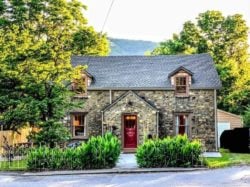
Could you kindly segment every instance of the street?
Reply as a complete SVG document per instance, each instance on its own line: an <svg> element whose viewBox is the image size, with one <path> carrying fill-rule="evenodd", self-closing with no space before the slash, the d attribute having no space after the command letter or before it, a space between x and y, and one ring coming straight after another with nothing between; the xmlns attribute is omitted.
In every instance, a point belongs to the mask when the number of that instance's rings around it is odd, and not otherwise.
<svg viewBox="0 0 250 187"><path fill-rule="evenodd" d="M3 187L46 187L54 187L81 186L86 187L90 186L97 187L138 187L148 187L155 186L153 187L180 186L224 186L250 186L250 166L243 166L239 167L235 167L203 171L187 172L176 172L155 173L133 174L121 174L77 175L66 175L44 176L24 176L20 175L16 176L6 173L0 173L0 186Z"/></svg>

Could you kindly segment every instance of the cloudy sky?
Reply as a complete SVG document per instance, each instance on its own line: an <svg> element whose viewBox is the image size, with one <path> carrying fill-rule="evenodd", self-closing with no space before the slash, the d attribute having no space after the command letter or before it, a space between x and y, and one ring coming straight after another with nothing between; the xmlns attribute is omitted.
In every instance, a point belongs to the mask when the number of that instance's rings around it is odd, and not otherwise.
<svg viewBox="0 0 250 187"><path fill-rule="evenodd" d="M184 22L188 20L195 20L198 14L207 10L219 10L225 15L231 15L237 13L242 14L247 22L248 26L250 26L250 0L115 0L108 19L103 31L107 33L109 37L125 38L130 39L139 39L157 41L161 41L170 38L173 33L178 33L181 29ZM88 6L88 10L85 13L90 25L94 26L97 31L101 31L104 21L112 0L82 0L83 3Z"/></svg>

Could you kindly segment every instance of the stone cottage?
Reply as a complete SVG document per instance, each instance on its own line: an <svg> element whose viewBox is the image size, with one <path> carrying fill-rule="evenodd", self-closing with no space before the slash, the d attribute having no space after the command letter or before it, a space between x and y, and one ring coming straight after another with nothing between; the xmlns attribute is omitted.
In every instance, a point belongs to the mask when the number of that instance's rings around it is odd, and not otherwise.
<svg viewBox="0 0 250 187"><path fill-rule="evenodd" d="M70 125L72 132L73 139L81 140L89 138L90 136L101 135L110 130L121 139L123 151L127 152L134 151L138 145L148 138L172 136L180 134L186 134L191 139L200 139L207 151L213 151L217 150L216 121L216 90L221 87L220 79L215 68L213 60L209 54L198 54L194 55L145 56L111 56L103 57L81 56L72 56L72 62L73 66L82 65L88 65L87 69L82 75L82 82L86 85L85 89L79 89L77 82L72 87L78 94L75 98L84 101L83 107L70 112Z"/></svg>

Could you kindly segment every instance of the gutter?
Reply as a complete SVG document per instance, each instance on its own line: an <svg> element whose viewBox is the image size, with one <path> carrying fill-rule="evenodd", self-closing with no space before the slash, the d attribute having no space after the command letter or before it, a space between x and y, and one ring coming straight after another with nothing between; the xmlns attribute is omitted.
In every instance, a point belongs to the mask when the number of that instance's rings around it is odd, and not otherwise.
<svg viewBox="0 0 250 187"><path fill-rule="evenodd" d="M112 90L110 88L109 92L110 98L110 104L112 104Z"/></svg>
<svg viewBox="0 0 250 187"><path fill-rule="evenodd" d="M113 90L119 90L117 91L124 90L139 90L143 91L145 90L149 91L162 90L173 91L176 89L174 88L158 87L91 87L93 88L89 87L88 88L87 90L110 90L108 91ZM196 87L190 87L190 90L209 90L220 89L220 87L200 87L194 88Z"/></svg>

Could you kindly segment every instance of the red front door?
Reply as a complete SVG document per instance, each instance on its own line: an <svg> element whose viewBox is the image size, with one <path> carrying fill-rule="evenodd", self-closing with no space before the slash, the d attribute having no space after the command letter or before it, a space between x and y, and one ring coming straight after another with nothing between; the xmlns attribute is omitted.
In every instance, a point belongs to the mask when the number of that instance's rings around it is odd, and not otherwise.
<svg viewBox="0 0 250 187"><path fill-rule="evenodd" d="M137 146L137 116L135 115L124 115L124 148L136 148Z"/></svg>

